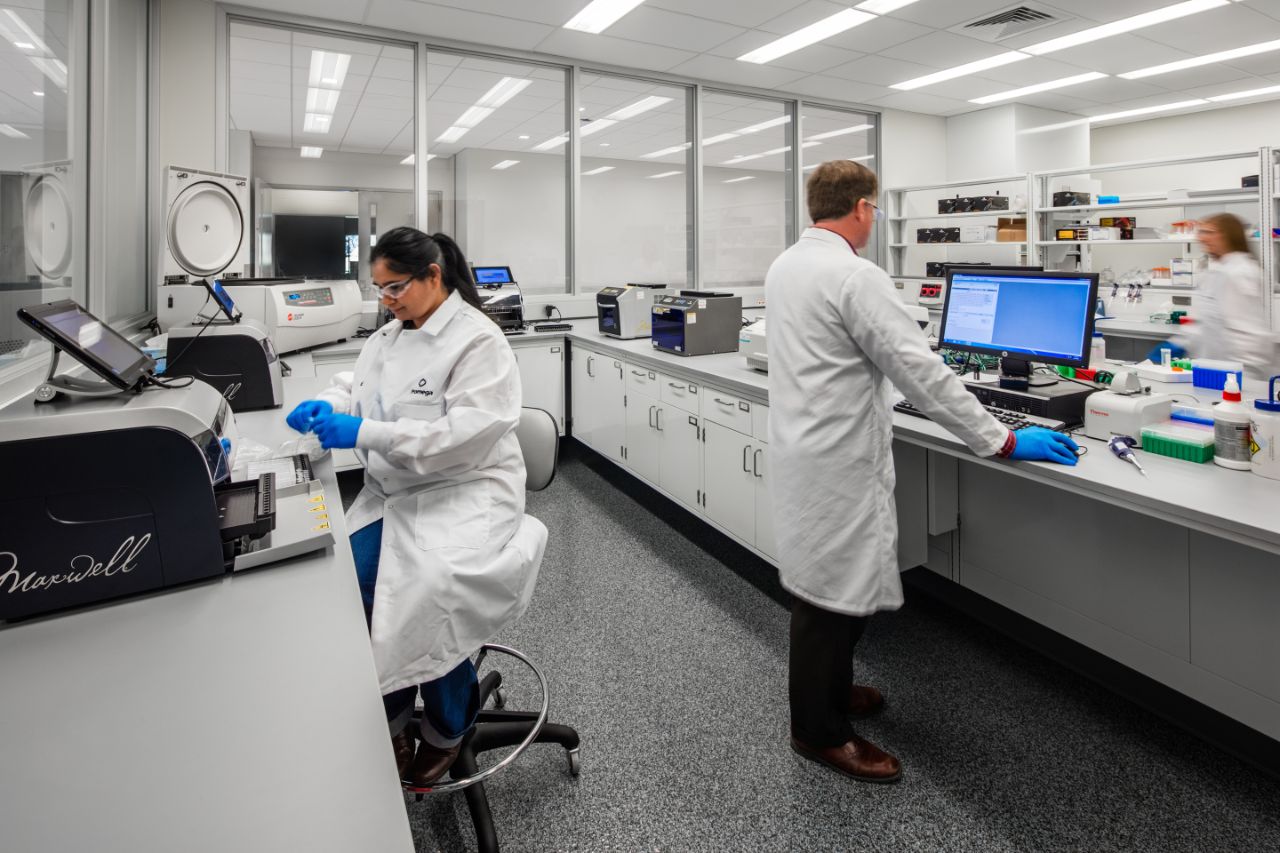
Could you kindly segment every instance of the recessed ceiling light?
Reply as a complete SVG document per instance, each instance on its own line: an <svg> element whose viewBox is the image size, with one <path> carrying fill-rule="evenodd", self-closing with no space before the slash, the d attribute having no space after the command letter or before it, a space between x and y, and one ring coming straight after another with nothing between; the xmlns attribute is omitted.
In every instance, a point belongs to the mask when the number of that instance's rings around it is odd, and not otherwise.
<svg viewBox="0 0 1280 853"><path fill-rule="evenodd" d="M445 143L455 142L532 83L530 78L503 77L460 116L435 141Z"/></svg>
<svg viewBox="0 0 1280 853"><path fill-rule="evenodd" d="M1273 51L1280 50L1280 40L1273 40L1242 47L1218 52L1141 69L1131 72L1119 74L1118 76L1125 79L1138 79L1214 63L1222 62Z"/></svg>
<svg viewBox="0 0 1280 853"><path fill-rule="evenodd" d="M567 143L569 138L568 134L562 134L551 138L535 146L533 150L538 151L547 151Z"/></svg>
<svg viewBox="0 0 1280 853"><path fill-rule="evenodd" d="M767 63L786 55L824 40L874 19L875 15L853 9L845 9L832 15L738 57L739 61L761 64Z"/></svg>
<svg viewBox="0 0 1280 853"><path fill-rule="evenodd" d="M1181 3L1126 18L1017 50L1007 52L892 85L891 88L907 91L1009 64L1034 56L1039 56L1194 14L1211 9L1229 5L1230 0L1187 0Z"/></svg>
<svg viewBox="0 0 1280 853"><path fill-rule="evenodd" d="M341 94L341 90L309 87L307 91L306 112L331 115L335 112L338 101Z"/></svg>
<svg viewBox="0 0 1280 853"><path fill-rule="evenodd" d="M724 181L721 183L729 184L753 180L755 176L744 176L741 177L730 179Z"/></svg>
<svg viewBox="0 0 1280 853"><path fill-rule="evenodd" d="M587 136L607 128L617 123L616 121L609 119L600 119L590 122L580 128L580 136Z"/></svg>
<svg viewBox="0 0 1280 853"><path fill-rule="evenodd" d="M331 126L332 116L312 113L306 113L304 121L304 132L313 133L327 133Z"/></svg>
<svg viewBox="0 0 1280 853"><path fill-rule="evenodd" d="M603 166L592 170L581 173L584 176L588 176L600 174L617 168L613 166Z"/></svg>
<svg viewBox="0 0 1280 853"><path fill-rule="evenodd" d="M54 58L37 57L29 57L31 62L57 86L66 91L68 80L67 66L62 60Z"/></svg>
<svg viewBox="0 0 1280 853"><path fill-rule="evenodd" d="M0 134L8 137L22 139L30 139L29 135L19 130L8 124L0 124Z"/></svg>
<svg viewBox="0 0 1280 853"><path fill-rule="evenodd" d="M498 170L504 170L516 165L521 161L518 160L504 160L494 165L491 169Z"/></svg>
<svg viewBox="0 0 1280 853"><path fill-rule="evenodd" d="M648 176L649 178L654 179L658 179L682 174L682 171L677 170L673 171L669 171Z"/></svg>
<svg viewBox="0 0 1280 853"><path fill-rule="evenodd" d="M1207 100L1214 102L1221 102L1249 98L1275 94L1280 94L1280 86L1271 86L1221 95L1207 97Z"/></svg>
<svg viewBox="0 0 1280 853"><path fill-rule="evenodd" d="M436 142L444 144L452 143L457 141L469 131L469 128L457 126L450 126L436 138Z"/></svg>
<svg viewBox="0 0 1280 853"><path fill-rule="evenodd" d="M564 28L595 34L602 32L627 13L644 1L642 0L593 0L565 24Z"/></svg>
<svg viewBox="0 0 1280 853"><path fill-rule="evenodd" d="M863 132L872 129L873 125L868 124L859 125L826 132L806 137L806 141L819 141L859 132Z"/></svg>
<svg viewBox="0 0 1280 853"><path fill-rule="evenodd" d="M44 97L46 92L38 90L33 90L32 94L37 97Z"/></svg>
<svg viewBox="0 0 1280 853"><path fill-rule="evenodd" d="M973 104L989 104L1017 98L1037 93L1054 90L1078 84L1089 82L1108 77L1106 73L1096 72L1090 72L1082 74L997 93L969 100Z"/></svg>
<svg viewBox="0 0 1280 853"><path fill-rule="evenodd" d="M411 154L400 161L400 165L414 165L416 160L415 154ZM428 154L426 158L427 163L436 158L439 155L432 154Z"/></svg>
<svg viewBox="0 0 1280 853"><path fill-rule="evenodd" d="M313 50L311 54L309 74L309 86L318 88L341 89L348 69L351 58L350 54L318 50Z"/></svg>
<svg viewBox="0 0 1280 853"><path fill-rule="evenodd" d="M791 119L790 115L786 115L762 122L743 128L737 132L743 135L752 134L767 129L789 123Z"/></svg>
<svg viewBox="0 0 1280 853"><path fill-rule="evenodd" d="M1100 115L1088 116L1087 121L1091 123L1140 116L1160 112L1182 109L1209 103L1207 99L1192 99L1184 101L1128 110Z"/></svg>
<svg viewBox="0 0 1280 853"><path fill-rule="evenodd" d="M584 107L579 107L578 110L580 112L585 112L586 108Z"/></svg>
<svg viewBox="0 0 1280 853"><path fill-rule="evenodd" d="M533 83L530 78L517 78L508 76L503 78L489 90L476 102L477 106L486 107L495 109L503 105Z"/></svg>
<svg viewBox="0 0 1280 853"><path fill-rule="evenodd" d="M320 158L323 152L323 148L312 146L302 146L300 149L300 156L304 158L313 159Z"/></svg>
<svg viewBox="0 0 1280 853"><path fill-rule="evenodd" d="M789 145L750 155L735 155L735 157L723 163L722 165L734 165L741 162L745 162L788 152L792 149ZM801 148L809 148L821 145L823 143L816 141L807 141L801 144Z"/></svg>
<svg viewBox="0 0 1280 853"><path fill-rule="evenodd" d="M658 96L649 96L609 114L608 118L617 121L630 119L671 102L674 98Z"/></svg>
<svg viewBox="0 0 1280 853"><path fill-rule="evenodd" d="M702 143L704 147L716 144L731 139L737 138L741 135L736 132L728 132L704 139Z"/></svg>
<svg viewBox="0 0 1280 853"><path fill-rule="evenodd" d="M1026 47L1021 51L1034 55L1042 55L1177 19L1204 11L1229 5L1230 0L1187 0L1179 3L1122 19Z"/></svg>
<svg viewBox="0 0 1280 853"><path fill-rule="evenodd" d="M14 47L27 53L36 53L47 55L52 53L46 44L25 21L17 12L11 9L2 9L0 13L0 34L12 43Z"/></svg>
<svg viewBox="0 0 1280 853"><path fill-rule="evenodd" d="M669 147L642 155L644 159L654 159L674 154L686 150L691 147L691 143L684 143L679 145Z"/></svg>
<svg viewBox="0 0 1280 853"><path fill-rule="evenodd" d="M527 140L531 138L529 135L521 135L517 138L520 140Z"/></svg>
<svg viewBox="0 0 1280 853"><path fill-rule="evenodd" d="M611 146L611 143L604 142L599 144L599 147L603 147L602 148Z"/></svg>
<svg viewBox="0 0 1280 853"><path fill-rule="evenodd" d="M918 1L916 0L865 0L867 1L857 4L856 8L868 12L879 15L883 15Z"/></svg>

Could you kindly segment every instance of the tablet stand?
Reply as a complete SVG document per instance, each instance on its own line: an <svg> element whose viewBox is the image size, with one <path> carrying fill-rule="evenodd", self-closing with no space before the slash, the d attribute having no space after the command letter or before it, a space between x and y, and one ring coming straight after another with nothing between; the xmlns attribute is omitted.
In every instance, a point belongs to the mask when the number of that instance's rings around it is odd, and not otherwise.
<svg viewBox="0 0 1280 853"><path fill-rule="evenodd" d="M53 345L53 355L48 373L44 381L35 390L35 402L40 403L52 402L60 394L66 394L70 396L103 397L124 393L125 390L103 381L77 377L65 374L55 376L62 350L61 346Z"/></svg>

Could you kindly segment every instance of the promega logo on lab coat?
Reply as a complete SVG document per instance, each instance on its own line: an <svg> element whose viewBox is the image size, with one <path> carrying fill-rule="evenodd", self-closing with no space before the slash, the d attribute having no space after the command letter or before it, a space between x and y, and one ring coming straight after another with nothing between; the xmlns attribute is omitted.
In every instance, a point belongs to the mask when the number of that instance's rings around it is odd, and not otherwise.
<svg viewBox="0 0 1280 853"><path fill-rule="evenodd" d="M417 387L411 389L410 391L411 395L423 396L424 397L429 398L434 395L434 392L427 387L428 383L426 378L420 378L417 383Z"/></svg>

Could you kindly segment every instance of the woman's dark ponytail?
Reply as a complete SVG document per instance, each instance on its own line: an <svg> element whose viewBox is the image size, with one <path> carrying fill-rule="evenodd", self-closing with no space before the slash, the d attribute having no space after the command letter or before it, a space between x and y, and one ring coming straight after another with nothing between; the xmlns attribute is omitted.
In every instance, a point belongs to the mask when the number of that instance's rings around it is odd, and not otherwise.
<svg viewBox="0 0 1280 853"><path fill-rule="evenodd" d="M418 279L429 278L432 263L440 267L444 286L449 293L458 292L463 300L474 307L481 308L482 303L472 277L469 265L460 248L452 238L442 233L430 235L412 227L402 226L393 229L382 235L370 252L370 264L382 260L391 271Z"/></svg>
<svg viewBox="0 0 1280 853"><path fill-rule="evenodd" d="M445 286L451 292L458 292L464 301L476 308L481 308L483 303L479 295L471 273L470 266L459 246L452 238L443 233L436 233L430 237L438 246L444 258L444 263L440 265L443 272Z"/></svg>

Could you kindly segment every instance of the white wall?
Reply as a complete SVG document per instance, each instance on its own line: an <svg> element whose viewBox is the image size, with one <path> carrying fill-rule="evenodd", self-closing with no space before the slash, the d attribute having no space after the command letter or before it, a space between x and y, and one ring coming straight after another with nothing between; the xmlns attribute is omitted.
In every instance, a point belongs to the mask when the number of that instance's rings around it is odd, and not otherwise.
<svg viewBox="0 0 1280 853"><path fill-rule="evenodd" d="M947 118L947 141L946 174L949 181L976 179L1013 174L1016 170L1016 157L1015 146L1016 130L1015 111L1012 104Z"/></svg>
<svg viewBox="0 0 1280 853"><path fill-rule="evenodd" d="M413 167L399 164L401 157L392 155L374 155L325 150L320 158L302 158L297 148L287 148L256 146L254 152L255 176L274 186L309 187L315 188L413 191Z"/></svg>
<svg viewBox="0 0 1280 853"><path fill-rule="evenodd" d="M1146 121L1092 128L1093 163L1100 164L1169 157L1219 153L1231 150L1255 149L1264 146L1280 147L1280 105L1274 101L1263 103L1151 119Z"/></svg>
<svg viewBox="0 0 1280 853"><path fill-rule="evenodd" d="M886 110L882 113L880 162L878 171L882 187L888 187L943 182L947 180L947 151L949 131L947 121L944 117L894 110Z"/></svg>
<svg viewBox="0 0 1280 853"><path fill-rule="evenodd" d="M765 272L786 246L787 199L784 173L713 167L704 167L701 256L703 289L763 286ZM753 180L729 184L724 181L751 175Z"/></svg>
<svg viewBox="0 0 1280 853"><path fill-rule="evenodd" d="M162 164L216 171L215 154L215 36L216 30L215 5L207 0L164 0L158 3L160 27L159 128L160 159Z"/></svg>
<svg viewBox="0 0 1280 853"><path fill-rule="evenodd" d="M272 192L272 213L278 215L357 216L359 211L358 200L360 195L356 192L328 190L286 189L274 188Z"/></svg>
<svg viewBox="0 0 1280 853"><path fill-rule="evenodd" d="M651 175L674 170L648 163L635 163L614 159L583 158L582 172L606 166L613 167L609 172L581 177L581 211L577 253L578 291L593 293L601 287L633 283L658 283L681 285L687 284L687 249L689 224L685 175L652 180Z"/></svg>

